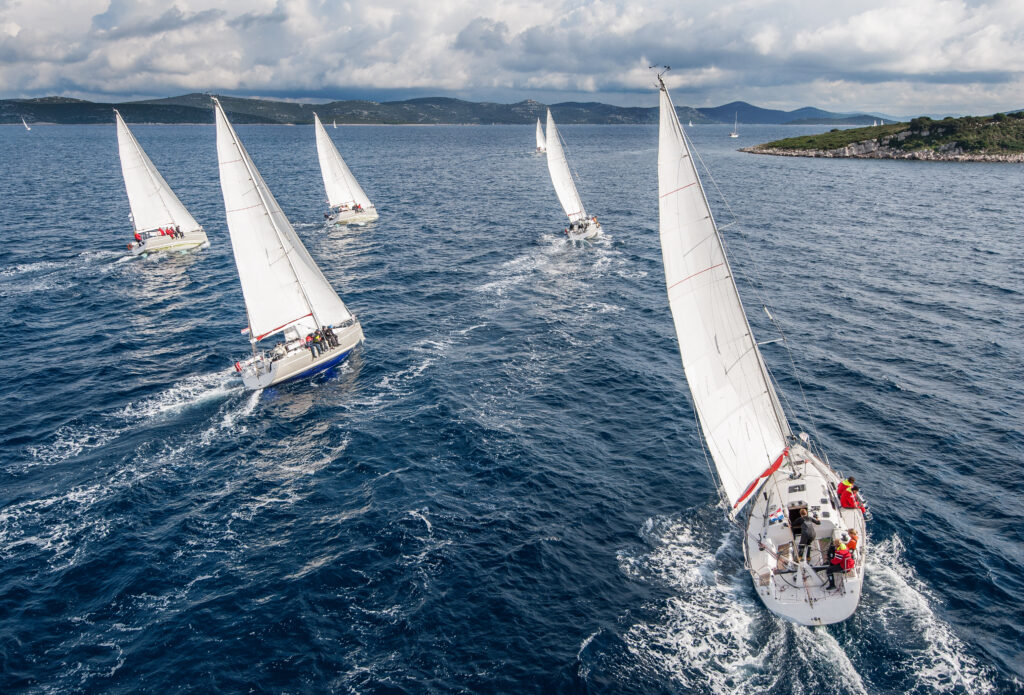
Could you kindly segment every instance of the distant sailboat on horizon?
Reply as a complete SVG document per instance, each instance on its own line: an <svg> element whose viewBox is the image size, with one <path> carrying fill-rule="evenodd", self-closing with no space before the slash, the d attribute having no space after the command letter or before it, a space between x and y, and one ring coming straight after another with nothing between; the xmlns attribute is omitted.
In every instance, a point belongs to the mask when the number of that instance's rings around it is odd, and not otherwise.
<svg viewBox="0 0 1024 695"><path fill-rule="evenodd" d="M31 130L30 126L27 123L24 117L22 117L22 121L24 126L27 131L31 131Z"/></svg>
<svg viewBox="0 0 1024 695"><path fill-rule="evenodd" d="M738 112L736 112L735 120L734 124L734 128L732 132L730 132L729 137L732 138L739 138L738 127Z"/></svg>
<svg viewBox="0 0 1024 695"><path fill-rule="evenodd" d="M688 142L662 78L659 74L660 104L658 166L659 228L668 298L692 406L730 518L739 522L741 511L746 515L742 542L746 566L758 595L765 606L780 617L804 625L825 625L847 620L856 610L863 587L867 544L864 513L859 509L842 507L837 491L840 477L804 433L793 433L742 305L720 232L707 200ZM813 523L815 532L806 561L798 555L798 543L804 523ZM843 545L854 530L861 539L853 554ZM836 542L835 560L827 553L830 541ZM692 448L683 455L699 456ZM839 584L825 585L835 577Z"/></svg>
<svg viewBox="0 0 1024 695"><path fill-rule="evenodd" d="M313 113L317 152L328 201L332 211L324 215L329 223L341 225L353 224L358 226L378 219L379 215L364 191L349 169L332 141L326 132L317 114Z"/></svg>
<svg viewBox="0 0 1024 695"><path fill-rule="evenodd" d="M185 251L199 247L209 246L209 240L203 228L192 216L178 198L151 161L127 126L119 112L114 109L121 168L130 207L135 241L127 245L134 256L167 251Z"/></svg>
<svg viewBox="0 0 1024 695"><path fill-rule="evenodd" d="M245 303L248 325L242 332L249 336L253 356L234 364L246 389L256 390L319 373L343 361L364 339L360 323L346 306L310 255L262 178L226 116L218 100L214 98L219 173L232 249ZM284 339L271 350L257 350L257 342L279 335Z"/></svg>
<svg viewBox="0 0 1024 695"><path fill-rule="evenodd" d="M536 125L536 131L535 135L536 141L536 152L541 153L546 152L546 137L542 128L541 120L538 117Z"/></svg>
<svg viewBox="0 0 1024 695"><path fill-rule="evenodd" d="M563 209L570 221L570 226L564 230L570 241L577 241L594 237L601 233L602 229L595 216L591 218L586 211L574 182L558 131L549 108L548 108L546 131L547 159L548 168L556 194Z"/></svg>

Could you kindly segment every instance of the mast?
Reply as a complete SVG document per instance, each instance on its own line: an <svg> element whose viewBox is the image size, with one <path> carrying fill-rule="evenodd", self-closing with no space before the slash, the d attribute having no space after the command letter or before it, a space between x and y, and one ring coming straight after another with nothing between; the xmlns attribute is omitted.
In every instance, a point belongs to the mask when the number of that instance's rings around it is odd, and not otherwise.
<svg viewBox="0 0 1024 695"><path fill-rule="evenodd" d="M659 74L661 99L659 135L659 207L661 240L668 293L687 382L702 431L718 473L734 515L766 478L784 461L791 432L745 314L721 236L690 153L688 142L664 83Z"/></svg>

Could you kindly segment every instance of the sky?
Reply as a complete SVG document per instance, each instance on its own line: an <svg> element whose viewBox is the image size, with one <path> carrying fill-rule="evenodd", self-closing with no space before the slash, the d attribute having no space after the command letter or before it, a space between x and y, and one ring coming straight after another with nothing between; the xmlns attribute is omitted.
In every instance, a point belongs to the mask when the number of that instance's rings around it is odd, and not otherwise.
<svg viewBox="0 0 1024 695"><path fill-rule="evenodd" d="M439 95L478 101L597 101L622 105L656 106L651 64L672 66L666 80L678 105L715 106L738 100L788 110L810 105L832 111L909 115L982 114L1024 108L1024 0L965 1L961 0L634 0L630 1L506 0L490 3L455 0L368 0L361 2L301 0L0 0L0 99L55 95L106 101L153 98L200 92L309 101L362 98L380 101Z"/></svg>

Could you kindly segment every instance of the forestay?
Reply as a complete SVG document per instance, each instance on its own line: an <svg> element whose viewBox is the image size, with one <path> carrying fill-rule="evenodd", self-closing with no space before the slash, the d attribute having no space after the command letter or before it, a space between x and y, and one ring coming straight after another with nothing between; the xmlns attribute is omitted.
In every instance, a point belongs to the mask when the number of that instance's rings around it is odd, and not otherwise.
<svg viewBox="0 0 1024 695"><path fill-rule="evenodd" d="M296 322L309 317L306 324L337 325L350 318L351 314L310 256L260 175L218 102L214 99L220 176L230 237L249 318L251 339L258 340L273 334Z"/></svg>
<svg viewBox="0 0 1024 695"><path fill-rule="evenodd" d="M540 119L538 117L536 125L536 147L540 150L544 150L546 146L546 142L544 133Z"/></svg>
<svg viewBox="0 0 1024 695"><path fill-rule="evenodd" d="M781 462L790 430L745 316L720 237L671 99L662 85L660 100L659 154L658 158L660 230L668 295L687 381L704 436L730 504L735 510L742 506L767 472Z"/></svg>
<svg viewBox="0 0 1024 695"><path fill-rule="evenodd" d="M115 117L120 159L134 227L137 232L166 227L180 226L182 232L188 233L201 227L179 200L148 157L126 125L119 112L115 110Z"/></svg>
<svg viewBox="0 0 1024 695"><path fill-rule="evenodd" d="M371 207L371 203L365 193L352 174L325 130L318 116L314 113L315 128L317 151L320 165L329 203L333 208L343 204L358 204L365 208Z"/></svg>
<svg viewBox="0 0 1024 695"><path fill-rule="evenodd" d="M575 222L585 219L587 215L573 180L558 132L549 109L547 115L546 134L547 162L550 174L556 193L561 204L570 221Z"/></svg>

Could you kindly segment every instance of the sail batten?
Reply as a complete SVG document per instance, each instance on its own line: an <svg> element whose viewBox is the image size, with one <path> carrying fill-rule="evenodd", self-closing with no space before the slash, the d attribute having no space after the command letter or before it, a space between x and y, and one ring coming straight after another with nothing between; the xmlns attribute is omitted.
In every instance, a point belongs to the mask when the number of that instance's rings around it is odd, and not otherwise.
<svg viewBox="0 0 1024 695"><path fill-rule="evenodd" d="M330 207L336 207L346 204L352 205L357 204L365 208L373 207L371 202L346 164L323 126L317 114L313 113L318 157Z"/></svg>
<svg viewBox="0 0 1024 695"><path fill-rule="evenodd" d="M571 222L576 222L587 218L587 214L572 177L571 173L557 129L549 108L547 114L547 133L546 138L547 160L550 176L560 203Z"/></svg>
<svg viewBox="0 0 1024 695"><path fill-rule="evenodd" d="M692 159L686 139L667 91L662 87L659 132L659 199L660 231L667 290L686 378L700 426L720 481L731 507L740 508L784 453L791 432L749 326L719 232Z"/></svg>
<svg viewBox="0 0 1024 695"><path fill-rule="evenodd" d="M126 125L119 112L115 110L115 116L120 160L134 228L136 232L178 226L185 233L200 229L200 226L176 196Z"/></svg>
<svg viewBox="0 0 1024 695"><path fill-rule="evenodd" d="M232 247L245 301L251 335L257 340L268 337L310 316L317 325L337 325L351 318L351 314L310 256L249 156L219 104L215 101L218 155L221 184Z"/></svg>

